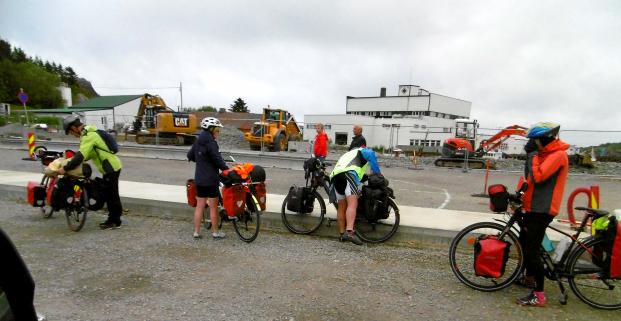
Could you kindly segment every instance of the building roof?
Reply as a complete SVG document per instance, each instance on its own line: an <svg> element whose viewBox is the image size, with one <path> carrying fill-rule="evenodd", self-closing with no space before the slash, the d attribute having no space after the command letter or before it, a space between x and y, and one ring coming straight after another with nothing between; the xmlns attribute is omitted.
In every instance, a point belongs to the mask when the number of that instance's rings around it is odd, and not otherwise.
<svg viewBox="0 0 621 321"><path fill-rule="evenodd" d="M119 95L117 96L101 96L90 99L82 103L73 106L67 107L63 107L65 108L73 110L79 109L82 110L86 109L89 110L110 109L128 102L142 97L142 95Z"/></svg>

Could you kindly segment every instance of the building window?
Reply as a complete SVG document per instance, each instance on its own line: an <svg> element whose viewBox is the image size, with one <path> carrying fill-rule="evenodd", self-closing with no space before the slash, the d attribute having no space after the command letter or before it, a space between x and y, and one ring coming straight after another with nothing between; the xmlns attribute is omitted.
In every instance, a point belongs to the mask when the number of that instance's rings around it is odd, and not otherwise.
<svg viewBox="0 0 621 321"><path fill-rule="evenodd" d="M422 130L423 129L426 129L428 127L425 125L421 125Z"/></svg>
<svg viewBox="0 0 621 321"><path fill-rule="evenodd" d="M347 145L348 137L348 133L344 132L336 132L335 135L335 144L338 145Z"/></svg>
<svg viewBox="0 0 621 321"><path fill-rule="evenodd" d="M331 124L325 124L324 127L324 129L331 129Z"/></svg>
<svg viewBox="0 0 621 321"><path fill-rule="evenodd" d="M409 145L412 146L414 145L414 139L410 139L409 141Z"/></svg>
<svg viewBox="0 0 621 321"><path fill-rule="evenodd" d="M420 125L416 124L415 123L414 128L419 128L419 126Z"/></svg>
<svg viewBox="0 0 621 321"><path fill-rule="evenodd" d="M447 127L446 127L442 129L444 130L443 131L446 133L447 133L451 132L451 129Z"/></svg>

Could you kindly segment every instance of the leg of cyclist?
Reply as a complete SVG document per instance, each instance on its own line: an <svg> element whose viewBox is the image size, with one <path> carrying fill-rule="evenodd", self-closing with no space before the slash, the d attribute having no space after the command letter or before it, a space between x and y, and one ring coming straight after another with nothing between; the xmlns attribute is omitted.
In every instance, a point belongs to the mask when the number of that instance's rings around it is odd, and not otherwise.
<svg viewBox="0 0 621 321"><path fill-rule="evenodd" d="M194 231L193 236L196 240L197 239L201 238L200 229L201 229L201 225L206 204L206 198L202 197L196 197L197 201L197 205L194 212ZM212 225L214 225L213 222L214 222L212 219Z"/></svg>
<svg viewBox="0 0 621 321"><path fill-rule="evenodd" d="M535 288L533 292L526 296L517 300L518 304L526 306L545 306L546 302L544 291L544 280L545 280L543 263L541 259L541 244L543 240L547 226L549 225L553 218L551 215L544 213L537 213L529 212L524 215L523 228L526 232L526 236L523 242L525 266L530 275L534 277L535 283Z"/></svg>
<svg viewBox="0 0 621 321"><path fill-rule="evenodd" d="M219 217L218 208L218 204L219 198L217 197L211 197L207 199L207 201L209 208L209 213L211 221L212 222L211 227L212 237L216 239L224 238L225 236L224 232L220 231L219 230L219 224L217 224Z"/></svg>
<svg viewBox="0 0 621 321"><path fill-rule="evenodd" d="M360 190L355 181L347 171L336 175L333 179L335 185L336 195L338 201L337 220L341 241L350 241L358 246L364 244L354 232L354 224L356 217L356 212Z"/></svg>

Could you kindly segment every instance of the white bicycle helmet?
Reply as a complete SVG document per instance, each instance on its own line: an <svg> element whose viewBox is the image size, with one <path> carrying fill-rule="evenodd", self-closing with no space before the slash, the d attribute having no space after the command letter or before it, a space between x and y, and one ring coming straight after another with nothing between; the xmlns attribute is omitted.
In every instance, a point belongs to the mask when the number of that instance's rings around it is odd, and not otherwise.
<svg viewBox="0 0 621 321"><path fill-rule="evenodd" d="M223 127L222 123L216 118L212 117L207 117L203 119L202 120L200 126L201 128L206 130L210 128L211 127Z"/></svg>

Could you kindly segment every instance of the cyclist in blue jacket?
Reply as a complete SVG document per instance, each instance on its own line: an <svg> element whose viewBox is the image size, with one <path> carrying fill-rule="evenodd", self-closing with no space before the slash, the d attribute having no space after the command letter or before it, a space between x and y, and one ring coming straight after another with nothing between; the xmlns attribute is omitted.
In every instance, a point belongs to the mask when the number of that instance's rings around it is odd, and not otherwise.
<svg viewBox="0 0 621 321"><path fill-rule="evenodd" d="M211 226L213 239L220 239L225 237L225 232L219 231L217 222L218 218L219 184L219 170L225 171L228 167L220 154L219 147L216 141L220 134L220 130L223 126L217 118L211 117L207 117L202 120L200 125L203 130L187 154L187 159L196 163L195 174L195 180L197 191L197 204L194 214L194 230L193 237L197 239L201 238L200 230L205 206L208 205L209 209L211 222L215 222Z"/></svg>

